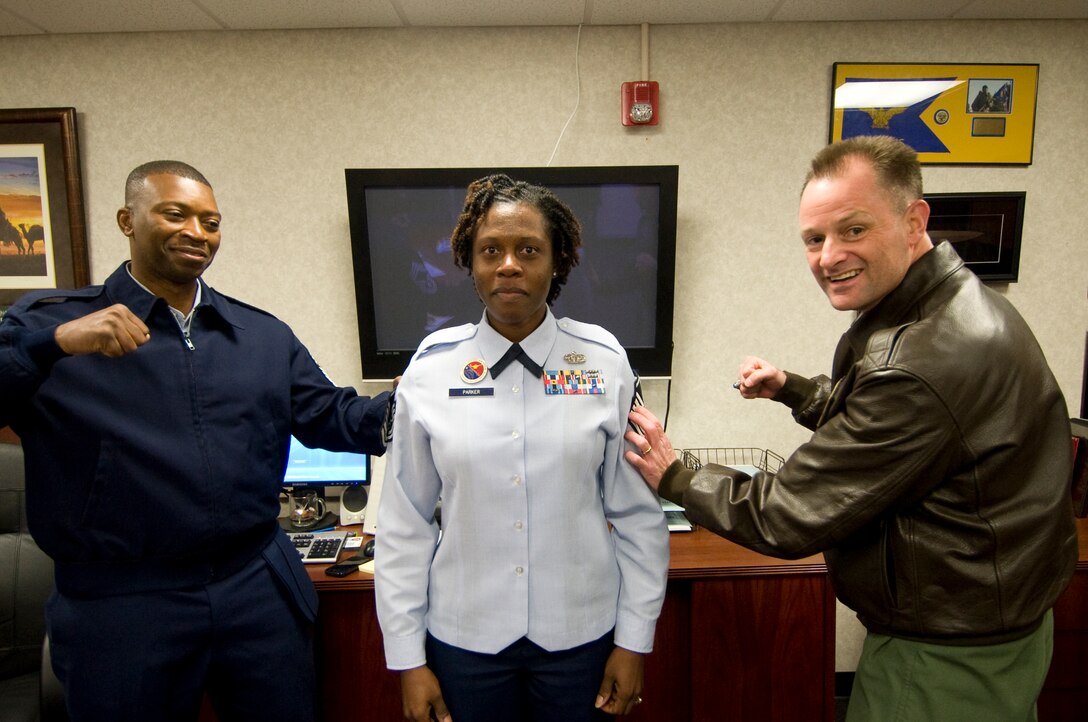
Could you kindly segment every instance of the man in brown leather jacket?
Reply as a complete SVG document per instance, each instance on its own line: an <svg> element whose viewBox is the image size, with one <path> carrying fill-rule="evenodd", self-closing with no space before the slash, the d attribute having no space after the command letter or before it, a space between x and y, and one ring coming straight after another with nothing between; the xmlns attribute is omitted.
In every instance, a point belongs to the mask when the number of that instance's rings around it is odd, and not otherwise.
<svg viewBox="0 0 1088 722"><path fill-rule="evenodd" d="M802 378L750 356L743 362L737 387L744 398L770 398L790 406L797 421L815 432L775 473L747 474L714 464L693 472L682 467L653 413L638 407L630 417L645 433L628 432L627 439L647 453L626 455L655 490L684 507L693 521L727 538L768 555L795 558L823 551L837 596L857 613L868 632L856 672L848 720L1034 719L1035 702L1049 667L1053 636L1051 607L1070 579L1078 556L1069 494L1071 432L1065 401L1032 333L1015 308L976 279L946 242L934 247L926 231L929 214L915 152L891 137L866 137L827 146L813 161L800 203L801 236L813 275L835 308L860 314L838 344L831 377Z"/></svg>

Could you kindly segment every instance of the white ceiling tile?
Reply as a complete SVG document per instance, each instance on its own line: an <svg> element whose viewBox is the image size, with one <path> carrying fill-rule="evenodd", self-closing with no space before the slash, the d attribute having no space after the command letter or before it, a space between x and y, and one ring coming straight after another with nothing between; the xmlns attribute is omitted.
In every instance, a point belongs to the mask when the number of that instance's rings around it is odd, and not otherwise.
<svg viewBox="0 0 1088 722"><path fill-rule="evenodd" d="M887 0L783 0L780 7L775 13L773 19L777 21L846 21L943 19L950 18L960 3L943 0L905 0L891 3Z"/></svg>
<svg viewBox="0 0 1088 722"><path fill-rule="evenodd" d="M592 25L617 25L786 21L1088 18L1088 0L815 0L0 0L0 36L48 33L70 33L213 30L218 29L283 29L416 26L421 27L512 26L571 26L587 21Z"/></svg>
<svg viewBox="0 0 1088 722"><path fill-rule="evenodd" d="M49 33L182 31L222 29L216 22L198 7L187 0L0 0L0 7L15 13Z"/></svg>
<svg viewBox="0 0 1088 722"><path fill-rule="evenodd" d="M43 30L0 7L0 36L9 35L22 35L41 34Z"/></svg>
<svg viewBox="0 0 1088 722"><path fill-rule="evenodd" d="M1045 2L1033 2L1022 0L969 0L961 9L956 11L953 16L958 19L1071 19L1088 17L1088 0L1045 0Z"/></svg>
<svg viewBox="0 0 1088 722"><path fill-rule="evenodd" d="M359 27L395 27L403 24L390 0L326 0L303 2L296 0L194 0L229 28L240 29L344 28Z"/></svg>
<svg viewBox="0 0 1088 722"><path fill-rule="evenodd" d="M678 24L744 22L757 22L769 20L774 8L779 4L779 0L670 0L666 2L659 0L591 0L591 22L595 25L658 24Z"/></svg>
<svg viewBox="0 0 1088 722"><path fill-rule="evenodd" d="M490 0L482 2L478 0L393 0L400 6L408 23L413 26L530 26L577 25L583 22L584 0Z"/></svg>

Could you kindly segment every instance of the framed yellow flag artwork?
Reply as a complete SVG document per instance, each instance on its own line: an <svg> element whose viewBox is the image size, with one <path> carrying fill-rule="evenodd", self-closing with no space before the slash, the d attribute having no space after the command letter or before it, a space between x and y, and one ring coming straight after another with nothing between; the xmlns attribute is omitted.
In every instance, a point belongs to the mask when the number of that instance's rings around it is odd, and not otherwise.
<svg viewBox="0 0 1088 722"><path fill-rule="evenodd" d="M829 142L865 135L892 135L910 145L924 164L968 164L1029 165L1032 160L1039 64L966 64L834 63L833 68L832 97Z"/></svg>

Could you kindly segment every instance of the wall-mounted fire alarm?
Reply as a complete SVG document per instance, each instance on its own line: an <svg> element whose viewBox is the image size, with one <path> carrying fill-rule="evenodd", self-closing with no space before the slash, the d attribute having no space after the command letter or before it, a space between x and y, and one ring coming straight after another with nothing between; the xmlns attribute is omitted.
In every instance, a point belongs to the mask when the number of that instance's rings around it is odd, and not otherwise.
<svg viewBox="0 0 1088 722"><path fill-rule="evenodd" d="M659 87L657 81L637 81L621 83L621 121L624 126L639 125L657 125L660 119L659 106Z"/></svg>

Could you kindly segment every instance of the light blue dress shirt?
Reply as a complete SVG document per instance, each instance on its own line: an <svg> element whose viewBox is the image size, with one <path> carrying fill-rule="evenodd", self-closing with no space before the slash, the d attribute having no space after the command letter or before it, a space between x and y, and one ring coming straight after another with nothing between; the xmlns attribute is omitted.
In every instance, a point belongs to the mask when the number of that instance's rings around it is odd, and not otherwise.
<svg viewBox="0 0 1088 722"><path fill-rule="evenodd" d="M398 386L396 415L378 515L376 551L376 597L388 668L400 671L425 664L426 631L445 643L476 652L496 653L524 636L547 650L565 650L597 639L615 627L614 644L636 652L650 652L665 590L669 551L668 532L658 499L622 455L629 446L623 439L634 391L634 377L622 347L611 334L596 326L553 317L549 310L543 323L520 345L546 372L539 380L515 360L496 380L488 370L479 381L467 367L478 361L489 369L512 345L486 322L439 331L425 338ZM604 393L545 393L549 378L562 370L582 376L582 391L603 387ZM441 498L442 541L434 512ZM553 390L571 390L576 384L552 383Z"/></svg>

